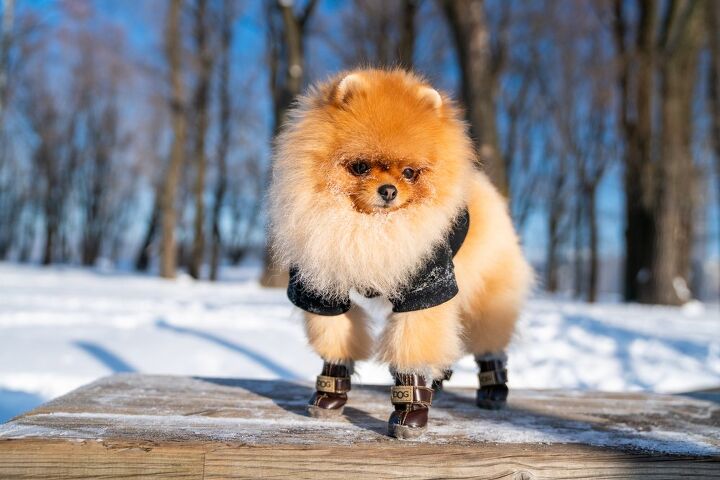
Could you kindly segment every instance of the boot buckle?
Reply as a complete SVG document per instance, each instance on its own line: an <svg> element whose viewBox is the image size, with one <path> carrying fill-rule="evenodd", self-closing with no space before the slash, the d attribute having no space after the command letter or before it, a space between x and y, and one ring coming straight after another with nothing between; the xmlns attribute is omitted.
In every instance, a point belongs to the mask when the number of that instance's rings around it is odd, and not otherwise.
<svg viewBox="0 0 720 480"><path fill-rule="evenodd" d="M502 369L500 370L493 370L479 373L478 377L479 379L479 383L481 388L487 386L500 385L504 384L508 382L508 378L507 369Z"/></svg>
<svg viewBox="0 0 720 480"><path fill-rule="evenodd" d="M338 377L318 375L316 379L316 391L324 393L337 393L339 394L348 392L351 388L350 379L349 377Z"/></svg>

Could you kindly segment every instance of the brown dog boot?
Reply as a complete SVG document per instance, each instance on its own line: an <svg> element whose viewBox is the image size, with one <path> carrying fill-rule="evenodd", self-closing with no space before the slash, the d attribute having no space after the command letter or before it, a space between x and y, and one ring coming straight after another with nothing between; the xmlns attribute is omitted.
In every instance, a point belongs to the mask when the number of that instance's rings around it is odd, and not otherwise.
<svg viewBox="0 0 720 480"><path fill-rule="evenodd" d="M395 408L388 421L388 434L399 439L406 439L418 437L426 431L429 409L432 403L433 389L426 386L425 377L415 374L407 374L395 373L395 386L391 387L391 401Z"/></svg>
<svg viewBox="0 0 720 480"><path fill-rule="evenodd" d="M505 368L506 358L504 354L492 356L488 355L475 357L480 370L479 376L479 389L477 390L476 401L477 406L481 408L495 410L504 408L507 402L509 390L506 384L508 381L507 369Z"/></svg>
<svg viewBox="0 0 720 480"><path fill-rule="evenodd" d="M351 381L350 376L352 372L352 366L333 364L325 362L321 374L317 376L316 383L316 391L311 398L307 408L309 415L316 418L324 418L335 417L341 415L347 400L347 392L351 390Z"/></svg>

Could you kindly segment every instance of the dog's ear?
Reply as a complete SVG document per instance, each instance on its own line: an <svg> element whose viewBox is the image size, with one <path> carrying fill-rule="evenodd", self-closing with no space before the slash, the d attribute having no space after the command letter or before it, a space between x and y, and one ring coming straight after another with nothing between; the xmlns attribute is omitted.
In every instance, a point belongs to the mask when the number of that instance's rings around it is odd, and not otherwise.
<svg viewBox="0 0 720 480"><path fill-rule="evenodd" d="M354 94L360 91L363 87L364 83L360 75L356 73L350 73L340 80L335 88L332 96L334 101L339 105L346 104Z"/></svg>
<svg viewBox="0 0 720 480"><path fill-rule="evenodd" d="M422 100L430 106L435 110L439 112L442 106L443 101L441 96L438 91L430 87L426 86L420 87L418 92Z"/></svg>

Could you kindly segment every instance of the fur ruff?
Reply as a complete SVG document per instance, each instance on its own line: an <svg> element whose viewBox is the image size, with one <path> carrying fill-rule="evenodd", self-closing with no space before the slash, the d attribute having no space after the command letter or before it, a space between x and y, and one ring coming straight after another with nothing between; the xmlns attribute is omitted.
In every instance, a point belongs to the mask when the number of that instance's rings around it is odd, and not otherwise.
<svg viewBox="0 0 720 480"><path fill-rule="evenodd" d="M284 222L284 228L275 228L274 252L283 267L298 266L301 280L317 292L330 298L344 298L352 288L362 293L372 291L387 297L396 296L437 244L443 240L461 206L461 202L443 209L428 205L414 207L412 212L401 210L389 213L367 214L356 212L341 194L334 194L323 201L297 191L296 197L285 200L285 213L273 215L275 222ZM425 222L416 222L417 214L425 218Z"/></svg>

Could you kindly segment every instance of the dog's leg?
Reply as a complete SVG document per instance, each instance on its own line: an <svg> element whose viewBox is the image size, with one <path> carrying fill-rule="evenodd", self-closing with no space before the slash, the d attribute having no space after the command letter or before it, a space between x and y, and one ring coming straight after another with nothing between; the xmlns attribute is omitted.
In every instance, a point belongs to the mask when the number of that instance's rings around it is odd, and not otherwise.
<svg viewBox="0 0 720 480"><path fill-rule="evenodd" d="M476 396L476 403L480 408L491 409L502 409L506 404L509 391L507 385L508 378L506 366L507 362L507 355L503 352L496 352L479 355L475 355L475 359L479 369L479 386Z"/></svg>
<svg viewBox="0 0 720 480"><path fill-rule="evenodd" d="M322 418L341 415L347 400L347 393L351 388L350 376L352 375L355 361L369 358L372 353L372 340L367 319L360 307L353 306L347 313L335 316L325 316L305 313L305 325L307 337L310 345L322 358L324 362L322 371L316 382L316 391L311 398L308 407L308 412L311 416Z"/></svg>
<svg viewBox="0 0 720 480"><path fill-rule="evenodd" d="M460 328L457 304L452 300L438 306L427 309L391 315L380 342L379 359L389 364L395 378L395 385L391 390L391 400L395 408L388 421L388 434L400 438L411 438L422 434L426 428L433 390L429 386L433 379L440 378L457 358L461 351Z"/></svg>
<svg viewBox="0 0 720 480"><path fill-rule="evenodd" d="M439 378L434 378L432 384L432 388L436 396L443 390L445 381L449 381L452 377L454 371L450 368L444 370Z"/></svg>
<svg viewBox="0 0 720 480"><path fill-rule="evenodd" d="M464 339L466 350L474 356L479 369L479 386L476 397L476 402L479 407L489 409L500 409L506 405L509 390L507 384L508 379L506 366L507 360L506 349L512 337L518 313L517 303L503 298L500 294L491 299L485 298L483 302L476 302L478 307L471 313L463 315L463 322L465 330Z"/></svg>

